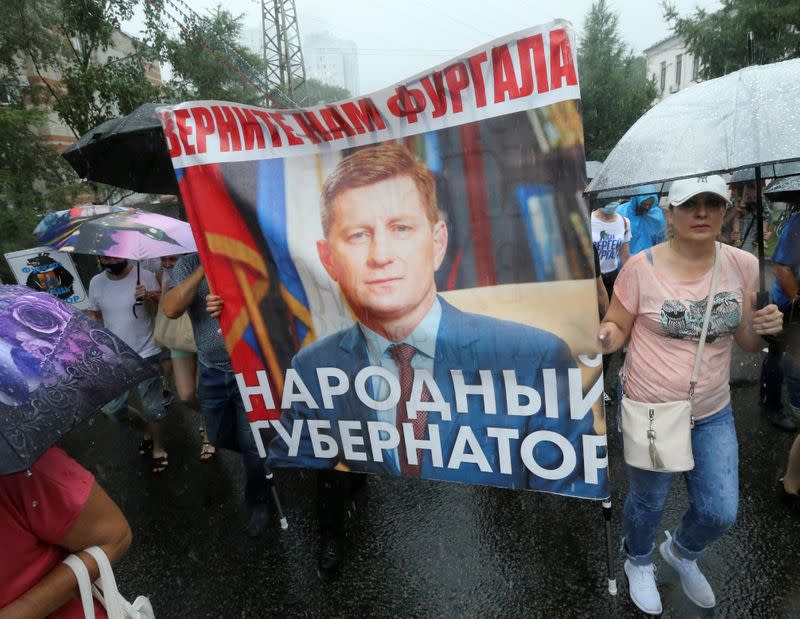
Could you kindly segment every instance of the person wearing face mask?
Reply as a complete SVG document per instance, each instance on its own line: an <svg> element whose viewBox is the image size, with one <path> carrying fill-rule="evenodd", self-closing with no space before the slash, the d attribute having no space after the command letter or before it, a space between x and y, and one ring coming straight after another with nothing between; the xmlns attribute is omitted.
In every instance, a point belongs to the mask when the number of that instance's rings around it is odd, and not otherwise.
<svg viewBox="0 0 800 619"><path fill-rule="evenodd" d="M136 268L125 258L99 256L99 263L104 271L91 278L89 289L87 315L101 323L126 343L158 372L157 376L145 380L136 387L142 407L139 413L145 423L145 434L139 445L139 453L152 459L152 473L160 473L166 470L168 463L162 440L161 423L166 416L163 399L160 360L160 349L154 345L154 317L161 294L160 286L154 273L142 269L137 280ZM129 391L103 407L103 412L111 418L117 419L123 416L128 405ZM141 300L143 305L135 309L134 303Z"/></svg>
<svg viewBox="0 0 800 619"><path fill-rule="evenodd" d="M599 257L602 278L609 300L612 296L615 281L620 269L630 257L631 226L628 220L617 212L619 203L611 203L592 211L591 219L592 240ZM603 355L603 366L604 376L607 376L612 355ZM610 394L610 384L603 394L605 404L611 403L612 399Z"/></svg>
<svg viewBox="0 0 800 619"><path fill-rule="evenodd" d="M656 194L632 196L630 200L618 208L617 213L630 221L631 234L630 249L630 255L632 256L664 241L666 224L663 213L658 204L659 200Z"/></svg>

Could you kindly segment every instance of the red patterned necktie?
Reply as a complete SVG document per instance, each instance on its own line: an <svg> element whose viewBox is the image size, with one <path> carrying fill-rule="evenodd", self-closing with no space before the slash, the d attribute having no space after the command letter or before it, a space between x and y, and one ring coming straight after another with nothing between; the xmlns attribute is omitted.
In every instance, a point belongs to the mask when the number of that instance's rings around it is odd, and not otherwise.
<svg viewBox="0 0 800 619"><path fill-rule="evenodd" d="M414 465L407 463L405 441L402 423L411 423L415 439L419 440L424 438L427 421L427 411L418 411L415 419L409 419L407 403L410 397L413 383L413 369L411 365L411 360L418 351L414 346L404 343L393 346L389 350L399 369L400 397L396 410L396 426L400 435L400 441L398 453L401 475L405 477L420 477L420 464ZM428 389L424 386L421 401L430 401L430 394ZM417 450L418 463L421 462L421 450Z"/></svg>

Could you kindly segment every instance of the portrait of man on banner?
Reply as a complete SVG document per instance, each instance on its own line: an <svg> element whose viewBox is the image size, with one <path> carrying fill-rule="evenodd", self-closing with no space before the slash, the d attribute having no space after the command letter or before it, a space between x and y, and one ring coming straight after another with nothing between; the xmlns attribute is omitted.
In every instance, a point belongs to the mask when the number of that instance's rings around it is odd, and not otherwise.
<svg viewBox="0 0 800 619"><path fill-rule="evenodd" d="M188 102L162 112L162 122L186 209L212 290L225 302L219 318L242 400L260 452L272 466L329 469L537 490L589 498L608 497L606 443L591 237L582 193L586 183L579 87L571 29L560 21L516 33L385 90L344 101L295 110L272 110L216 101Z"/></svg>
<svg viewBox="0 0 800 619"><path fill-rule="evenodd" d="M330 278L337 283L357 322L299 351L292 366L311 398L301 398L281 413L282 432L271 441L268 454L271 465L340 469L397 476L447 480L521 488L571 487L584 482L583 466L569 446L584 434L594 434L591 410L579 420L570 419L569 369L577 366L566 343L551 332L515 322L458 310L438 294L435 277L447 253L448 230L437 204L435 175L401 144L388 142L359 150L343 159L325 181L321 193L321 220L324 237L317 242L319 258ZM324 449L309 422L316 422L336 443L336 449ZM292 434L296 419L303 422L300 437ZM553 382L545 388L545 369Z"/></svg>

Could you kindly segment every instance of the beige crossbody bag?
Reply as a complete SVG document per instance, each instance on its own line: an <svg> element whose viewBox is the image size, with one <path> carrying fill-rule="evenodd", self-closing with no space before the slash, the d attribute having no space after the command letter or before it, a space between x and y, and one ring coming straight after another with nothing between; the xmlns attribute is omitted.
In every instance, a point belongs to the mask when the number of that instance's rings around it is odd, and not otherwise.
<svg viewBox="0 0 800 619"><path fill-rule="evenodd" d="M624 457L626 464L640 469L664 472L683 472L694 468L691 440L691 432L694 425L691 402L697 381L714 300L719 267L719 248L715 243L715 258L702 328L686 400L657 403L645 403L632 400L624 395L625 380L623 375L623 395L621 403L621 429L623 433Z"/></svg>

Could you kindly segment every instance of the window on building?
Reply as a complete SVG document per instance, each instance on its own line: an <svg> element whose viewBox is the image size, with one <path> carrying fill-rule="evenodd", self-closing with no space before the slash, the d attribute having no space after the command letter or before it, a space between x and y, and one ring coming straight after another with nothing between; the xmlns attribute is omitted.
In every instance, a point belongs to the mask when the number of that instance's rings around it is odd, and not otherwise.
<svg viewBox="0 0 800 619"><path fill-rule="evenodd" d="M663 93L666 85L666 73L667 65L666 61L661 61L660 78L660 89Z"/></svg>
<svg viewBox="0 0 800 619"><path fill-rule="evenodd" d="M677 54L675 60L675 85L681 85L682 61L682 54Z"/></svg>
<svg viewBox="0 0 800 619"><path fill-rule="evenodd" d="M694 57L693 59L692 70L692 81L697 81L699 72L700 64L699 57Z"/></svg>

